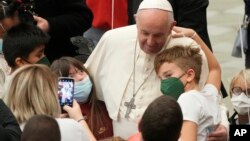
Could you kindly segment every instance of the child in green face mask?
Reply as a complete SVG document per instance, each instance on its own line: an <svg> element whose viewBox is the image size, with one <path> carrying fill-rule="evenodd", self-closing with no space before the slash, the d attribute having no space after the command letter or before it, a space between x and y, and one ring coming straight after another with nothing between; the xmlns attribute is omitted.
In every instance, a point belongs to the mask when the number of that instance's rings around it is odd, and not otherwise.
<svg viewBox="0 0 250 141"><path fill-rule="evenodd" d="M201 47L205 54L207 58L209 67L209 74L205 85L201 90L199 87L200 74L201 74L202 59L199 48L192 48L188 46L185 47L181 46L175 46L175 47L167 49L163 51L156 57L155 62L155 70L161 80L161 90L165 95L169 95L177 99L181 107L183 114L183 124L181 134L181 140L203 141L208 140L208 136L210 132L214 130L220 124L221 120L221 116L219 102L219 94L218 90L220 89L221 81L221 70L219 65L216 59L208 48ZM198 42L198 44L206 46L199 36L195 36L191 37ZM185 35L187 34L191 34L195 35L193 30L188 30Z"/></svg>

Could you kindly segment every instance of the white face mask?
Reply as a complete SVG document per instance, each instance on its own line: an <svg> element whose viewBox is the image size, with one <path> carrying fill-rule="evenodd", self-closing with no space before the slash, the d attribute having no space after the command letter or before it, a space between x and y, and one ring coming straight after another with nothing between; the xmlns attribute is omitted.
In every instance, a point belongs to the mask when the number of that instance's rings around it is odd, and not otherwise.
<svg viewBox="0 0 250 141"><path fill-rule="evenodd" d="M239 95L232 94L231 102L232 102L234 108L237 112L238 113L241 115L247 115L250 110L250 98L249 98L243 93L242 93Z"/></svg>

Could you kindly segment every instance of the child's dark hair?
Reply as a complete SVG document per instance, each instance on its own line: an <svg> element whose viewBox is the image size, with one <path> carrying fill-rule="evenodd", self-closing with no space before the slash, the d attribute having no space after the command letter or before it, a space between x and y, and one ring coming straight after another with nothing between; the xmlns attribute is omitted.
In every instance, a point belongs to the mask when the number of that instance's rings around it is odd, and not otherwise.
<svg viewBox="0 0 250 141"><path fill-rule="evenodd" d="M176 100L171 97L163 95L153 101L148 107L143 115L141 120L139 124L139 129L142 134L143 141L177 141L180 135L180 133L183 121L183 117L181 109L179 105L176 101Z"/></svg>
<svg viewBox="0 0 250 141"><path fill-rule="evenodd" d="M7 62L10 67L15 67L16 65L15 61L17 57L21 57L22 58L27 59L30 53L36 48L41 45L45 45L47 44L49 40L49 36L36 26L35 25L31 25L22 23L12 28L4 35L3 40L3 53L5 58Z"/></svg>
<svg viewBox="0 0 250 141"><path fill-rule="evenodd" d="M44 115L35 115L28 120L25 126L21 137L21 141L59 141L61 140L61 135L58 123L57 122L54 118Z"/></svg>

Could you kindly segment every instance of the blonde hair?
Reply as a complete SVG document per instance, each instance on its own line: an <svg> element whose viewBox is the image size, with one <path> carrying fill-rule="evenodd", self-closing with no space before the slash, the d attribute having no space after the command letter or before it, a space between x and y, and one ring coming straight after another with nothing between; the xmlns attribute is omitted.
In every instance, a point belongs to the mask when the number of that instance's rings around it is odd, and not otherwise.
<svg viewBox="0 0 250 141"><path fill-rule="evenodd" d="M26 65L20 68L13 73L13 76L10 82L10 85L7 90L6 97L6 103L9 107L15 116L19 124L27 121L31 117L35 115L47 115L53 117L58 117L60 113L60 107L58 102L57 93L57 85L56 78L47 66L36 64L31 65Z"/></svg>
<svg viewBox="0 0 250 141"><path fill-rule="evenodd" d="M246 81L247 85L250 85L250 69L244 69L240 71L241 72L236 73L234 77L232 78L229 89L229 93L232 98L232 89L235 85L237 80L243 81L245 83L244 81Z"/></svg>

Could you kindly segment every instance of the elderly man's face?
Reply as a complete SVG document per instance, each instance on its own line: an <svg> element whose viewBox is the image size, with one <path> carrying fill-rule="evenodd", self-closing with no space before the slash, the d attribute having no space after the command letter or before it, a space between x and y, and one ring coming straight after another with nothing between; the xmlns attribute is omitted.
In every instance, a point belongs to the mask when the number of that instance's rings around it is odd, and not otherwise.
<svg viewBox="0 0 250 141"><path fill-rule="evenodd" d="M154 9L149 9L151 10L140 10L136 17L137 28L138 32L138 36L140 47L145 53L150 54L155 54L161 50L171 32L173 23L169 23L174 21L169 21L169 17L168 19L169 14L166 11Z"/></svg>

